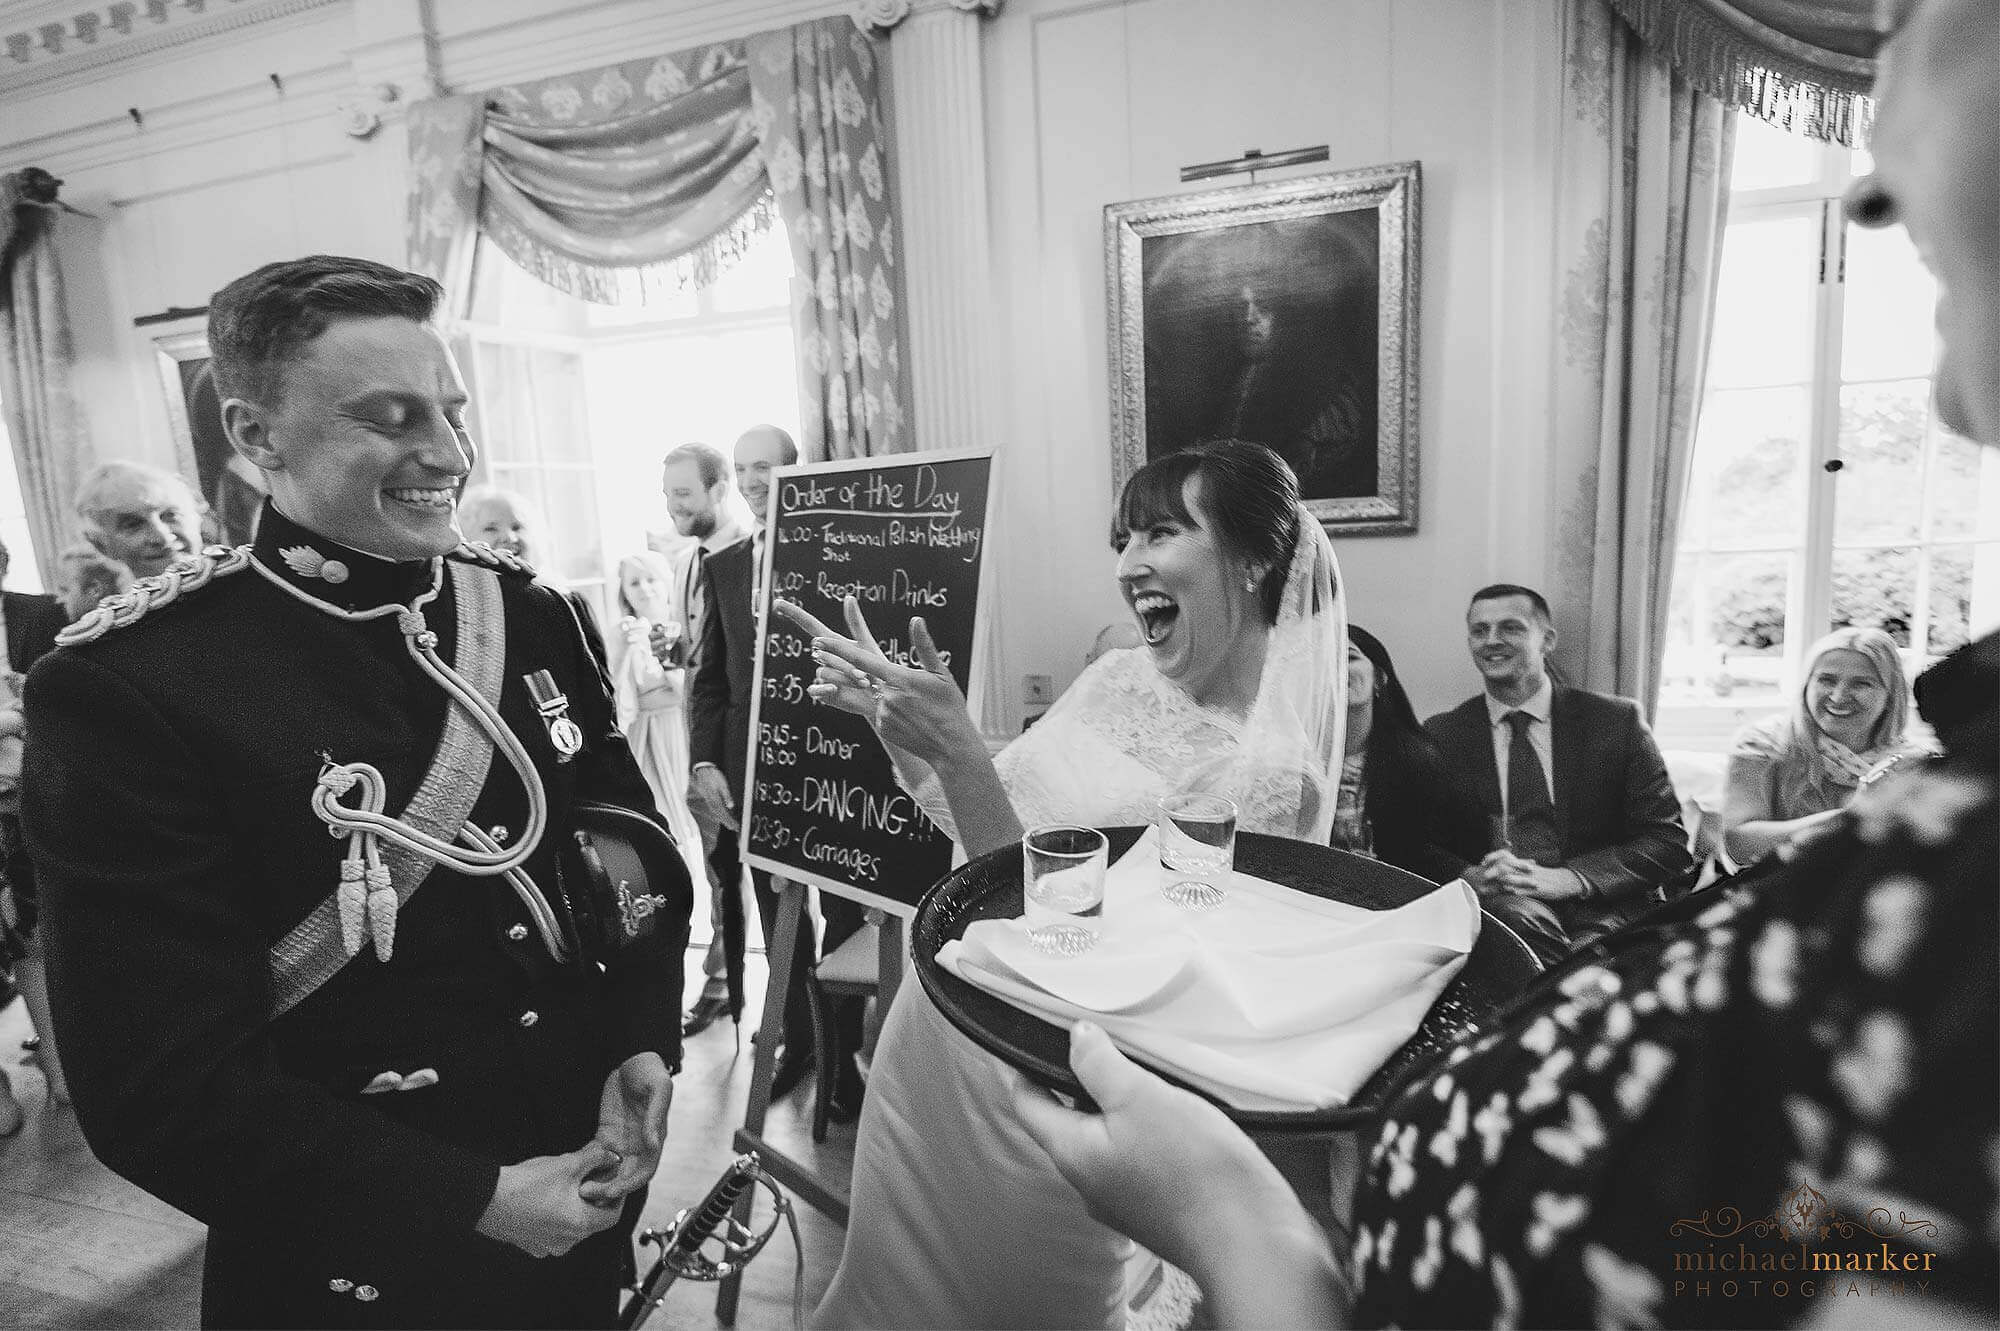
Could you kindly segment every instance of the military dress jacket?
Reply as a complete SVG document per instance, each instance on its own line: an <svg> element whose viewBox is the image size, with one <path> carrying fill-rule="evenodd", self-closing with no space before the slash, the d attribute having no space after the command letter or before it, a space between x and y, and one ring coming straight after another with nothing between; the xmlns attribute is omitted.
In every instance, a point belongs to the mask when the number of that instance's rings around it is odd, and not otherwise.
<svg viewBox="0 0 2000 1331"><path fill-rule="evenodd" d="M593 1137L604 1078L631 1054L655 1050L675 1069L688 896L662 903L680 941L638 964L557 963L517 895L503 880L433 869L400 909L389 961L366 944L318 990L277 1016L269 949L334 894L347 845L311 808L314 786L328 760L379 768L390 815L405 809L437 750L448 707L445 690L417 664L395 615L357 623L307 604L254 568L245 568L40 663L29 679L26 832L45 895L51 992L80 1123L91 1146L112 1169L210 1226L203 1316L207 1325L602 1325L611 1322L627 1237L616 1228L548 1262L474 1233L504 1164L577 1150ZM608 689L564 600L522 571L497 567L506 638L499 714L525 748L548 796L548 826L524 870L563 919L571 802L584 797L653 815L654 801L616 726ZM441 579L441 593L422 610L443 661L457 659L456 589L441 561L388 564L321 538L267 507L251 557L288 584L346 610L410 600ZM507 846L528 826L528 797L515 769L495 751L469 820ZM582 751L565 760L524 678L546 669L582 733Z"/></svg>

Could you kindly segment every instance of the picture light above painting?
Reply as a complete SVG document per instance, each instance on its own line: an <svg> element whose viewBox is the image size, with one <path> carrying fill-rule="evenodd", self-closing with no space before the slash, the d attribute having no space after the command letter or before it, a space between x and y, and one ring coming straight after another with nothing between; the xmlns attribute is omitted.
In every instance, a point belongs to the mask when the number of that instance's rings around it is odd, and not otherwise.
<svg viewBox="0 0 2000 1331"><path fill-rule="evenodd" d="M1418 448L1417 434L1419 163L1408 162L1110 205L1105 208L1105 250L1111 373L1114 491L1148 460L1207 439L1236 438L1268 444L1293 466L1308 508L1333 535L1411 533L1417 528Z"/></svg>

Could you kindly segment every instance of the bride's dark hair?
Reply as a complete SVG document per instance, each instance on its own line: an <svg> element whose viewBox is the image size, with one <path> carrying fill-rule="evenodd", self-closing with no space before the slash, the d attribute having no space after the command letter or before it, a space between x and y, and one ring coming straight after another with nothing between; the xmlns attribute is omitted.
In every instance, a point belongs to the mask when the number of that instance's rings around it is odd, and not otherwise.
<svg viewBox="0 0 2000 1331"><path fill-rule="evenodd" d="M1296 475L1278 454L1262 444L1231 439L1204 442L1150 461L1128 480L1116 509L1111 532L1113 546L1121 546L1131 532L1164 522L1193 523L1185 498L1188 480L1198 478L1199 504L1228 554L1264 567L1260 598L1267 622L1275 623L1298 537L1299 490Z"/></svg>

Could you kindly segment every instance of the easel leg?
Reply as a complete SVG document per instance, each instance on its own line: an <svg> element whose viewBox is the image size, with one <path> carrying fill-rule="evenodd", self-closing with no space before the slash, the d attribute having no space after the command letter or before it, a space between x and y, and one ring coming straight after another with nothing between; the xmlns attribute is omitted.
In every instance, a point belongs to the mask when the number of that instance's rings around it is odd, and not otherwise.
<svg viewBox="0 0 2000 1331"><path fill-rule="evenodd" d="M743 1132L761 1137L769 1106L778 1044L784 1035L784 1015L793 959L804 920L805 885L778 877L773 884L779 895L777 927L769 958L769 975L760 1030L753 1059L753 1071ZM741 1282L740 1274L730 1276L719 1284L716 1308L718 1320L725 1326L734 1324ZM755 1192L746 1192L734 1212L737 1223L748 1223Z"/></svg>

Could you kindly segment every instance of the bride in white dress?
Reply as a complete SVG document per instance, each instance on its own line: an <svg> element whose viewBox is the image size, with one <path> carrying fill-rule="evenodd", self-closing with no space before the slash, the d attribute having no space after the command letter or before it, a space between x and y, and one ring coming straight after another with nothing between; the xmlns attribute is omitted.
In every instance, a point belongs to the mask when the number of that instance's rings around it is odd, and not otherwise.
<svg viewBox="0 0 2000 1331"><path fill-rule="evenodd" d="M1296 478L1263 446L1224 441L1154 460L1128 482L1113 527L1119 585L1146 644L1101 656L1028 733L992 760L919 620L910 629L923 669L895 665L878 650L852 599L846 604L851 640L780 604L814 639L820 666L814 697L870 718L919 802L973 857L1019 840L1024 824L1132 825L1152 822L1159 798L1186 790L1225 793L1237 802L1242 829L1327 843L1338 788L1345 710L1345 608L1333 552L1317 521L1299 506ZM1123 1267L1132 1245L1097 1221L1008 1109L1013 1074L954 1030L914 982L900 986L874 1061L857 1144L851 1214L842 1262L814 1320L819 1327L1116 1327L1123 1323Z"/></svg>

